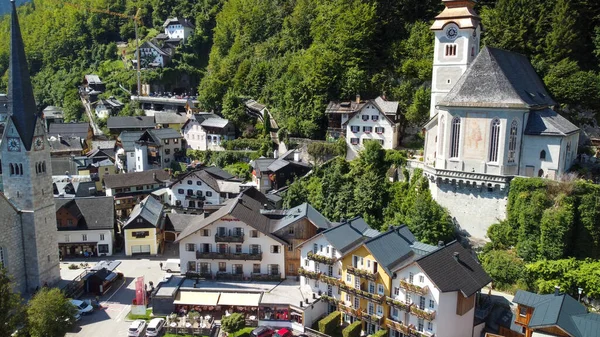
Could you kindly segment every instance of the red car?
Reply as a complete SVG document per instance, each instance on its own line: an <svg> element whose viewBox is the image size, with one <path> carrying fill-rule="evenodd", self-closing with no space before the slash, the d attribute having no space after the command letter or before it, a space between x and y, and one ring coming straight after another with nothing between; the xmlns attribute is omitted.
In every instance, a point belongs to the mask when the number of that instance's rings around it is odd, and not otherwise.
<svg viewBox="0 0 600 337"><path fill-rule="evenodd" d="M293 337L293 333L289 330L286 328L282 328L277 331L277 333L272 337Z"/></svg>

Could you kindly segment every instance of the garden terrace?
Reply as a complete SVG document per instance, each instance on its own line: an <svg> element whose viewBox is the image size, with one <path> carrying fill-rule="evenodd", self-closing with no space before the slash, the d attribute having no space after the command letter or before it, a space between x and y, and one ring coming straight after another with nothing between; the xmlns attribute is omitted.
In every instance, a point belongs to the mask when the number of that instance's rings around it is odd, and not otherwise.
<svg viewBox="0 0 600 337"><path fill-rule="evenodd" d="M371 293L358 289L351 287L345 284L341 284L340 287L343 291L354 294L355 295L378 303L382 303L385 297L384 295L380 295Z"/></svg>
<svg viewBox="0 0 600 337"><path fill-rule="evenodd" d="M328 257L321 255L316 254L311 251L309 251L307 255L307 258L310 260L317 261L315 262L323 263L328 265L332 265L334 264L336 260L334 258Z"/></svg>
<svg viewBox="0 0 600 337"><path fill-rule="evenodd" d="M400 280L400 287L409 291L422 295L426 295L428 292L428 288L427 286L421 287L414 284L408 282L404 280Z"/></svg>
<svg viewBox="0 0 600 337"><path fill-rule="evenodd" d="M347 267L347 272L353 275L372 281L376 281L377 279L377 274L364 270L352 267Z"/></svg>

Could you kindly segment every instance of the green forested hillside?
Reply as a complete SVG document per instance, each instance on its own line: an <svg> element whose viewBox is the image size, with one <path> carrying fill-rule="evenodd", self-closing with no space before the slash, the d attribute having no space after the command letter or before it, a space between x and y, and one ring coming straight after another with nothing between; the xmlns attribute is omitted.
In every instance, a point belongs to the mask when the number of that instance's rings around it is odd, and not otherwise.
<svg viewBox="0 0 600 337"><path fill-rule="evenodd" d="M196 35L180 51L174 62L166 69L142 72L145 81L163 81L167 86L174 85L182 74L188 74L197 88L204 109L222 110L224 114L242 124L245 117L240 106L242 97L252 97L271 106L280 123L290 134L322 138L325 126L324 109L328 101L334 99L353 99L358 92L365 99L382 94L401 102L401 109L408 124L419 124L428 117L433 35L428 29L431 21L443 8L441 0L73 0L85 7L108 9L133 15L136 7L142 8L142 39L151 38L158 33L165 18L172 15L187 17L196 23ZM600 80L598 75L600 56L600 2L591 0L487 0L479 2L477 9L483 18L485 44L527 54L551 91L570 117L579 121L582 111L596 113L600 108ZM115 42L133 40L133 21L74 8L56 0L36 0L20 9L22 27L39 105L63 105L72 118L78 118L75 86L86 72L98 72L114 94L119 93L118 84L134 90L136 76L119 61ZM8 64L6 38L0 41L0 73L4 73ZM0 23L0 33L7 37L7 20ZM131 42L126 53L133 52Z"/></svg>

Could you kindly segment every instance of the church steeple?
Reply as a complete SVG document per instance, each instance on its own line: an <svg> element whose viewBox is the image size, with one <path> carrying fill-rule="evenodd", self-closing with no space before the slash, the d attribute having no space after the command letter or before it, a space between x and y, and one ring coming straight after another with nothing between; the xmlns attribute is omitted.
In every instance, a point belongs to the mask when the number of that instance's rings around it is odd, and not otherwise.
<svg viewBox="0 0 600 337"><path fill-rule="evenodd" d="M9 107L8 111L14 125L27 152L31 150L38 115L28 68L23 41L18 20L15 1L11 0L12 10L11 16L10 57L8 92Z"/></svg>

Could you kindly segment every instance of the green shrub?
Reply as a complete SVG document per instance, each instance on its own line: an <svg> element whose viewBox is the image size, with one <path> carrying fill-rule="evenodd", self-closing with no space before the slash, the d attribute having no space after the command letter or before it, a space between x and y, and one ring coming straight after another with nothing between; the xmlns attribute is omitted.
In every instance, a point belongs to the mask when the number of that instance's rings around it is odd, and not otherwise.
<svg viewBox="0 0 600 337"><path fill-rule="evenodd" d="M331 335L336 331L337 327L340 323L341 319L341 312L337 311L335 311L330 314L322 319L318 322L318 328L319 332L326 334Z"/></svg>
<svg viewBox="0 0 600 337"><path fill-rule="evenodd" d="M492 250L482 255L481 259L484 270L488 273L493 280L495 288L502 290L508 289L520 279L524 277L525 271L525 265L522 259L516 256L513 251L497 250Z"/></svg>
<svg viewBox="0 0 600 337"><path fill-rule="evenodd" d="M371 336L372 337L385 337L387 334L387 330L378 330L376 333Z"/></svg>
<svg viewBox="0 0 600 337"><path fill-rule="evenodd" d="M362 321L358 320L360 321L356 321L348 326L342 330L342 336L345 337L359 337L361 333L361 331Z"/></svg>
<svg viewBox="0 0 600 337"><path fill-rule="evenodd" d="M73 270L78 269L79 269L79 266L76 264L73 263L69 265L68 268L69 269Z"/></svg>
<svg viewBox="0 0 600 337"><path fill-rule="evenodd" d="M224 331L230 333L235 332L243 328L245 324L245 320L243 315L239 313L234 313L229 316L223 318L222 321L222 327Z"/></svg>

